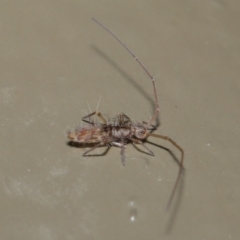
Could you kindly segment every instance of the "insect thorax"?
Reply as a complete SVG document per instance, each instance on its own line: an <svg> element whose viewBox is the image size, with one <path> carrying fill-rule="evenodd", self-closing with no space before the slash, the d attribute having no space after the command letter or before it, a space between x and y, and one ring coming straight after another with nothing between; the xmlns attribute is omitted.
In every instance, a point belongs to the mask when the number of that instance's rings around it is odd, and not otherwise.
<svg viewBox="0 0 240 240"><path fill-rule="evenodd" d="M110 137L112 137L116 139L131 138L133 135L132 127L130 126L118 126L110 125L106 125L105 128L105 130L109 136Z"/></svg>
<svg viewBox="0 0 240 240"><path fill-rule="evenodd" d="M133 128L134 132L134 136L139 139L145 139L147 136L147 126L145 124L141 123L138 123L134 125Z"/></svg>

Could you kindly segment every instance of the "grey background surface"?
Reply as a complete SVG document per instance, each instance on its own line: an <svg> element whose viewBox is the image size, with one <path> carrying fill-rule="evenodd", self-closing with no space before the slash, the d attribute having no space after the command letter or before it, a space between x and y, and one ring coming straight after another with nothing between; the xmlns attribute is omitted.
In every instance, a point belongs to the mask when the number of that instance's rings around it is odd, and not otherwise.
<svg viewBox="0 0 240 240"><path fill-rule="evenodd" d="M240 113L239 109L240 97L239 93L240 57L239 1L143 1L107 1L10 1L1 1L0 16L0 54L1 58L0 71L0 153L0 235L1 239L65 239L69 240L78 239L185 239L239 239L240 206L239 173ZM155 77L161 108L161 126L156 132L172 137L185 149L185 175L169 212L165 210L177 175L178 167L172 156L159 146L148 145L156 157L143 154L129 145L126 151L126 167L121 166L119 148L112 148L105 156L83 158L82 153L87 150L67 146L67 132L81 123L81 117L88 111L88 103L94 111L101 95L100 112L114 116L123 112L135 120L148 120L154 109L153 93L151 83L145 73L118 43L92 21L90 17L95 17L117 34L137 55ZM180 153L167 142L152 138L152 142L170 149L179 159Z"/></svg>

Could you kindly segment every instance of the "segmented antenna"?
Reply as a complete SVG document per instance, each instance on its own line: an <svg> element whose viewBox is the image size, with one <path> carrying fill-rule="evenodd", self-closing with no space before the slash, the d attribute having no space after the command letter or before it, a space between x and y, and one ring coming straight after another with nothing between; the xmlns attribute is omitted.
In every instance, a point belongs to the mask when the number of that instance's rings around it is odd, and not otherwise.
<svg viewBox="0 0 240 240"><path fill-rule="evenodd" d="M150 120L148 124L148 128L150 127L153 122L159 114L160 111L160 107L158 98L156 89L155 80L153 77L144 65L137 57L122 41L111 31L101 23L97 20L94 18L92 18L93 21L99 25L104 29L118 41L132 56L140 65L144 70L150 78L152 82L154 91L155 102L156 106L155 114L153 116Z"/></svg>

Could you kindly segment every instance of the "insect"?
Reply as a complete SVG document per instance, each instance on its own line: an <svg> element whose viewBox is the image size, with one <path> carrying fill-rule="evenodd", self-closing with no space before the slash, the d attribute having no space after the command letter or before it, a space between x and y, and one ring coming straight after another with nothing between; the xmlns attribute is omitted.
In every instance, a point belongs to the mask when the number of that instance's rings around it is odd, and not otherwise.
<svg viewBox="0 0 240 240"><path fill-rule="evenodd" d="M88 125L84 127L80 127L71 132L68 133L68 138L73 142L80 144L86 144L93 145L89 150L83 153L83 156L93 156L89 153L97 148L102 146L106 146L108 150L111 146L115 146L120 148L121 152L121 156L122 164L125 165L125 149L127 144L130 143L134 145L139 144L145 149L147 154L154 156L154 154L144 143L148 137L154 137L162 139L168 141L178 149L181 153L181 157L179 163L179 170L177 178L168 204L170 206L172 200L178 184L181 174L183 167L184 155L184 151L174 140L169 137L153 133L157 129L154 125L155 120L158 118L160 111L160 107L156 87L155 80L148 70L143 64L127 46L112 32L106 27L98 21L96 19L92 18L93 21L99 25L104 29L111 35L127 50L143 69L149 77L152 83L155 101L155 111L152 116L148 122L143 121L139 122L133 122L126 114L122 113L118 115L112 119L105 119L99 111L95 111L87 115L82 118L83 121L88 123ZM94 115L98 117L99 121L94 121L93 119Z"/></svg>

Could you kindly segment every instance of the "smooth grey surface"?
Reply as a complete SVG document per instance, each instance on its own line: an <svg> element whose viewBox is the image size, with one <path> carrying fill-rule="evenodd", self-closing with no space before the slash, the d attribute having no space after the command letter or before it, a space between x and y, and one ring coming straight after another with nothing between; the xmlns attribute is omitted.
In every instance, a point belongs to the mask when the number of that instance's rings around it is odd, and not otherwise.
<svg viewBox="0 0 240 240"><path fill-rule="evenodd" d="M240 204L239 173L240 112L239 108L240 98L239 91L240 57L239 1L124 1L13 1L2 1L0 12L0 26L1 30L0 47L0 98L1 124L0 147L1 154L0 185L1 239L42 239L46 240L59 239L116 239L195 239L239 239ZM177 175L178 166L170 154L159 147L148 145L155 154L155 158L144 154L129 145L126 151L126 167L121 166L119 148L112 148L105 156L83 158L82 153L86 150L67 146L67 131L81 123L81 117L88 111L88 103L94 111L101 95L100 112L114 116L123 112L135 120L148 120L154 109L153 94L151 83L145 73L118 43L92 21L90 17L95 17L117 34L137 55L155 77L161 108L161 127L156 132L173 137L184 149L186 154L184 179L169 212L165 210ZM179 152L167 142L152 138L152 142L168 148L179 157Z"/></svg>

